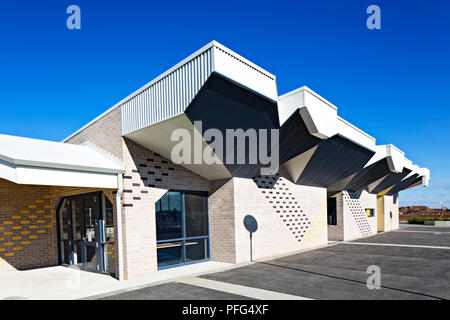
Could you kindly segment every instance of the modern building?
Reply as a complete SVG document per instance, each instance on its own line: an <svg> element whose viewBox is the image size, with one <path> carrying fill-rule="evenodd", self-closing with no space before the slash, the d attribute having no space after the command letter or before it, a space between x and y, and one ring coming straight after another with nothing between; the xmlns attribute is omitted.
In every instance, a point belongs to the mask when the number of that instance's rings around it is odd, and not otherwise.
<svg viewBox="0 0 450 320"><path fill-rule="evenodd" d="M275 76L218 43L213 41L121 101L60 143L4 135L0 135L0 272L58 265L76 265L85 270L108 273L120 279L131 279L169 267L208 260L236 263L282 255L325 245L330 240L355 239L398 228L398 193L403 189L429 184L430 170L416 166L394 145L377 145L374 138L338 116L338 108L305 86L279 97ZM230 135L226 142L219 139L240 131L245 139ZM192 133L192 139L181 139L180 133ZM183 141L189 148L174 153ZM174 154L182 157L185 161L174 160ZM251 244L248 230L253 231Z"/></svg>

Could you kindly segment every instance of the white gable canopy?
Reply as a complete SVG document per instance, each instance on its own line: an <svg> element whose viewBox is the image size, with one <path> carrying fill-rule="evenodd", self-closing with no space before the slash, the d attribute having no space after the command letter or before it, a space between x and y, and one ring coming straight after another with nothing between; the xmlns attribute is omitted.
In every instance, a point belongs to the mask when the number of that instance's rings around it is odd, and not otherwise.
<svg viewBox="0 0 450 320"><path fill-rule="evenodd" d="M65 186L82 187L117 188L117 175L125 172L119 161L115 161L110 157L86 145L76 145L42 140L6 135L0 135L0 177L18 184Z"/></svg>

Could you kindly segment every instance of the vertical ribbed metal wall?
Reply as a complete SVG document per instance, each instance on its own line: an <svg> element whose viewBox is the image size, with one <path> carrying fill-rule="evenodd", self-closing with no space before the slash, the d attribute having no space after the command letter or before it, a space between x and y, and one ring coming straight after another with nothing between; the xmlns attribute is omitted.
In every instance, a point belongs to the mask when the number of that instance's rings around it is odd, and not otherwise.
<svg viewBox="0 0 450 320"><path fill-rule="evenodd" d="M169 118L182 113L193 99L212 72L213 56L212 52L213 48L210 48L193 59L151 84L141 92L122 104L123 135L139 129Z"/></svg>

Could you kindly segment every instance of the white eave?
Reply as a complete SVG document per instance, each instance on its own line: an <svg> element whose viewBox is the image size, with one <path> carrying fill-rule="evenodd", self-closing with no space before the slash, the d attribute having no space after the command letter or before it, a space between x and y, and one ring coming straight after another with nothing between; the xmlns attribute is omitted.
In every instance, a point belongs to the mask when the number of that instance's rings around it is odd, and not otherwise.
<svg viewBox="0 0 450 320"><path fill-rule="evenodd" d="M0 178L6 179L19 184L48 185L105 188L117 188L117 174L126 172L121 165L88 146L67 144L49 141L5 135L0 135Z"/></svg>

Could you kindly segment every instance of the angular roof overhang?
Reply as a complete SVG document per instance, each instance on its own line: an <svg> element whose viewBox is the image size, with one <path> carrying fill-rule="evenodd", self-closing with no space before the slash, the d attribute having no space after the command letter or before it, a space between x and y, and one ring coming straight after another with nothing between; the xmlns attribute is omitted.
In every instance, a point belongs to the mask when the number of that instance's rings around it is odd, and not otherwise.
<svg viewBox="0 0 450 320"><path fill-rule="evenodd" d="M377 184L372 186L368 191L371 193L376 194L383 194L383 195L390 190L397 184L401 182L407 175L411 173L411 169L403 168L402 172L397 173L395 172L389 172L389 174Z"/></svg>
<svg viewBox="0 0 450 320"><path fill-rule="evenodd" d="M375 139L365 133L338 116L336 107L308 88L303 87L278 98L278 110L281 123L280 142L280 161L289 173L293 181L298 184L322 187L332 187L333 191L345 187L358 171L362 169L374 153Z"/></svg>
<svg viewBox="0 0 450 320"><path fill-rule="evenodd" d="M328 194L333 194L345 190L371 190L377 193L391 189L403 179L413 174L418 174L422 179L422 184L427 187L429 179L429 170L412 164L412 162L405 158L404 153L393 145L376 145L376 140L369 135L337 115L337 107L307 87L302 87L279 97L278 102L278 109L281 126L280 161L290 174L293 180L300 184L327 187ZM339 152L338 143L343 148ZM343 140L347 141L344 148ZM403 174L405 168L407 174Z"/></svg>
<svg viewBox="0 0 450 320"><path fill-rule="evenodd" d="M322 187L329 187L355 174L364 166L374 153L373 151L357 144L346 138L339 135L336 135L321 142L312 156L309 162L305 167L296 183L303 185Z"/></svg>
<svg viewBox="0 0 450 320"><path fill-rule="evenodd" d="M112 156L104 154L92 147L85 145L76 145L5 135L0 135L0 178L19 184L66 186L83 187L117 188L117 174L125 172L121 165L113 160Z"/></svg>
<svg viewBox="0 0 450 320"><path fill-rule="evenodd" d="M117 108L121 108L123 136L170 159L174 144L169 137L175 129L185 129L200 137L198 145L216 159L216 164L181 164L188 169L210 180L223 179L233 176L251 177L257 174L260 165L225 165L214 152L211 141L206 141L192 123L199 119L206 123L205 129L217 127L222 131L226 128L249 128L249 117L257 121L250 126L256 129L280 128L280 162L287 170L295 182L328 187L329 192L341 191L345 188L376 190L381 189L386 185L392 189L391 180L404 179L403 170L409 170L409 174L418 173L423 185L429 185L429 169L410 166L402 151L392 146L376 146L376 139L337 115L337 107L307 87L303 87L278 97L275 76L213 40L208 44L115 105L100 117ZM332 158L327 168L324 161L332 155L339 158L342 164ZM273 113L273 105L277 107L279 123ZM370 153L374 155L363 164ZM243 89L246 94L235 94ZM191 149L197 148L192 141ZM231 101L231 108L226 104Z"/></svg>
<svg viewBox="0 0 450 320"><path fill-rule="evenodd" d="M256 163L250 164L248 152L245 152L245 164L237 164L237 143L227 144L225 140L228 129L241 129L245 131L252 129L278 129L279 125L276 102L214 71L205 82L184 112L176 116L124 135L127 138L173 161L172 152L179 141L172 141L172 134L177 130L181 129L191 133L190 146L190 162L177 163L209 180L226 179L232 177L243 177L252 178L258 176L262 165L258 158ZM208 129L213 129L222 135L225 141L221 141L222 152L218 153L214 143L219 141L211 140L206 141L203 135ZM202 159L195 161L194 152L200 153L204 150L213 155L216 160L214 164L205 163ZM271 142L269 137L267 141L266 150L270 151ZM234 154L233 163L223 161ZM259 155L260 143L257 143L256 151ZM245 150L250 150L247 139ZM201 128L194 124L201 121ZM198 147L194 144L198 140Z"/></svg>
<svg viewBox="0 0 450 320"><path fill-rule="evenodd" d="M364 189L373 183L386 176L390 172L390 168L388 158L384 158L370 165L365 167L360 171L357 174L344 188L344 189L352 191L359 191Z"/></svg>

